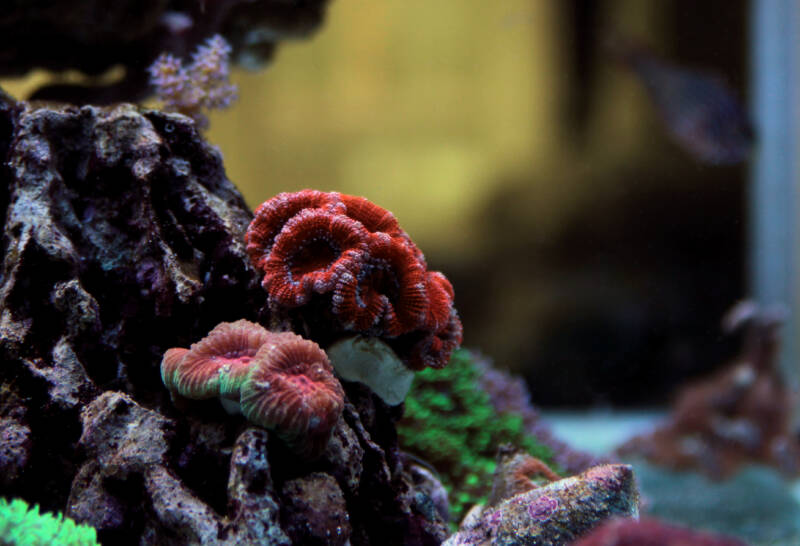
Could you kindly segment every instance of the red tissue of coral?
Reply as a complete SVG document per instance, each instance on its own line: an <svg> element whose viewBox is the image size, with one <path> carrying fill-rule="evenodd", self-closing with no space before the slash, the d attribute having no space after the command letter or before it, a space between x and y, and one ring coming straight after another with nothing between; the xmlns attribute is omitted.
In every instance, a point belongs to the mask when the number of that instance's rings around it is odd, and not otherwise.
<svg viewBox="0 0 800 546"><path fill-rule="evenodd" d="M166 351L161 364L162 378L174 400L220 398L236 401L247 419L260 426L274 430L297 454L316 459L323 452L344 407L344 392L324 351L315 343L291 332L275 333L247 320L239 320L231 323L224 322L215 327L204 339L191 345L191 349L171 348Z"/></svg>
<svg viewBox="0 0 800 546"><path fill-rule="evenodd" d="M215 327L204 339L191 345L190 349L180 348L173 348L166 351L162 364L162 377L171 390L180 390L182 396L195 399L212 398L219 396L238 398L238 393L220 392L220 377L224 375L232 383L240 383L249 371L251 362L256 353L273 334L262 327L246 320L240 320L232 323L224 322Z"/></svg>
<svg viewBox="0 0 800 546"><path fill-rule="evenodd" d="M324 351L316 344L290 332L278 333L259 350L256 358L260 365L253 370L241 391L241 408L246 417L257 424L277 431L280 436L300 454L313 457L319 456L327 444L333 428L341 415L344 405L344 392Z"/></svg>
<svg viewBox="0 0 800 546"><path fill-rule="evenodd" d="M393 214L362 197L308 190L293 193L282 193L258 206L245 238L248 253L254 266L264 274L262 285L267 291L273 308L291 309L306 305L315 294L328 299L334 329L379 337L388 342L410 368L443 367L462 339L461 323L453 306L454 292L450 282L440 272L429 272L423 254L399 225Z"/></svg>

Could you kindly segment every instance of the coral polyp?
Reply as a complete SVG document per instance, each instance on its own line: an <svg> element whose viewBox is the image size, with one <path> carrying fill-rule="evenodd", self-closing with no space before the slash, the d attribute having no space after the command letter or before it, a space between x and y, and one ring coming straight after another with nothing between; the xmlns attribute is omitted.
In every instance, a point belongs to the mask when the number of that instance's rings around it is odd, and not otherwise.
<svg viewBox="0 0 800 546"><path fill-rule="evenodd" d="M362 225L343 215L335 214L319 209L304 209L289 220L275 239L269 257L264 264L265 275L263 285L275 302L290 307L302 305L307 302L312 292L324 294L330 292L343 272L353 272L363 260L363 256L366 252L367 232Z"/></svg>
<svg viewBox="0 0 800 546"><path fill-rule="evenodd" d="M240 320L232 323L224 322L215 327L204 339L187 349L177 348L169 349L165 354L161 364L162 380L170 391L186 398L197 399L214 398L218 396L228 398L238 398L238 388L248 372L254 356L272 334L261 326L246 320Z"/></svg>
<svg viewBox="0 0 800 546"><path fill-rule="evenodd" d="M289 193L281 193L261 204L254 212L254 218L244 237L248 254L254 266L258 269L263 270L270 255L271 248L287 221L303 210L321 208L325 210L342 212L345 206L338 201L338 194L327 193L315 190L304 190L299 192Z"/></svg>
<svg viewBox="0 0 800 546"><path fill-rule="evenodd" d="M401 237L405 235L394 215L390 212L372 203L364 197L339 194L341 201L346 208L347 215L357 221L363 224L366 229L372 233L379 232L387 233L392 236L399 236Z"/></svg>
<svg viewBox="0 0 800 546"><path fill-rule="evenodd" d="M443 331L447 327L450 320L454 297L454 291L451 284L444 275L439 272L427 272L425 279L425 289L429 299L430 303L427 308L424 323L426 327L435 332Z"/></svg>
<svg viewBox="0 0 800 546"><path fill-rule="evenodd" d="M307 307L314 316L305 318L322 328L326 337L335 339L354 334L376 337L388 343L406 365L413 369L444 366L462 338L461 324L453 308L454 294L452 286L441 273L428 271L423 254L399 225L393 214L362 197L304 189L295 193L282 193L259 206L245 236L249 256L254 267L263 273L262 286L268 291L271 310L279 316L293 312L300 317Z"/></svg>
<svg viewBox="0 0 800 546"><path fill-rule="evenodd" d="M436 331L413 335L402 341L405 345L401 351L407 355L407 364L411 369L420 370L426 368L441 368L446 365L451 354L460 345L463 334L463 326L455 309L451 309L448 320L442 328Z"/></svg>
<svg viewBox="0 0 800 546"><path fill-rule="evenodd" d="M340 279L333 300L333 310L347 329L360 332L367 332L376 328L390 338L415 328L423 322L429 307L425 283L425 271L408 246L392 239L385 233L380 232L371 237L368 249L368 258L360 264L355 276L348 276Z"/></svg>
<svg viewBox="0 0 800 546"><path fill-rule="evenodd" d="M188 348L173 348L166 351L161 365L162 377L174 400L184 398L200 400L219 397L226 409L237 408L254 424L271 429L302 456L315 457L321 454L342 411L344 403L344 392L325 353L317 344L291 332L273 333L259 325L245 320L222 323L213 329L206 338Z"/></svg>
<svg viewBox="0 0 800 546"><path fill-rule="evenodd" d="M177 57L169 53L165 53L159 56L148 69L151 84L167 110L181 113L194 119L198 127L204 129L208 127L209 122L205 110L229 108L238 96L237 86L229 82L231 45L220 35L215 35L199 46L193 55L191 63L186 65Z"/></svg>
<svg viewBox="0 0 800 546"><path fill-rule="evenodd" d="M256 357L259 365L252 369L241 390L241 406L243 414L252 422L274 431L300 454L313 458L321 454L328 442L333 428L341 415L344 405L344 392L324 351L315 343L289 332L278 334L260 349Z"/></svg>

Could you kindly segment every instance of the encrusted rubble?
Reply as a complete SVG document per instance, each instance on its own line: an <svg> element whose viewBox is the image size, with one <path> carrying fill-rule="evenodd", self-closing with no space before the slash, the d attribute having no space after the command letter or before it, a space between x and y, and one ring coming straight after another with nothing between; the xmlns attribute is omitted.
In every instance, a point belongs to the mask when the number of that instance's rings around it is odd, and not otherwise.
<svg viewBox="0 0 800 546"><path fill-rule="evenodd" d="M557 545L569 543L611 517L638 517L639 498L631 466L618 464L594 467L579 475L552 482L548 484L514 496L495 506L477 507L468 513L456 534L452 535L444 544L450 546L501 544L506 545Z"/></svg>

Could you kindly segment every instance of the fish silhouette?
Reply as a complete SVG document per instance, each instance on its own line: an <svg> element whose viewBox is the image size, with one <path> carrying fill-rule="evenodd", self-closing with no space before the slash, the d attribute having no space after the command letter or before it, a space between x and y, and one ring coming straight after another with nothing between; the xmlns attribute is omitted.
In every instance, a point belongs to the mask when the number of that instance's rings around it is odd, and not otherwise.
<svg viewBox="0 0 800 546"><path fill-rule="evenodd" d="M697 159L707 164L726 165L739 163L747 159L754 143L754 132L748 115L734 92L719 75L712 72L687 68L673 64L660 58L639 44L629 40L611 39L607 45L615 58L632 72L643 85L669 133L677 144Z"/></svg>

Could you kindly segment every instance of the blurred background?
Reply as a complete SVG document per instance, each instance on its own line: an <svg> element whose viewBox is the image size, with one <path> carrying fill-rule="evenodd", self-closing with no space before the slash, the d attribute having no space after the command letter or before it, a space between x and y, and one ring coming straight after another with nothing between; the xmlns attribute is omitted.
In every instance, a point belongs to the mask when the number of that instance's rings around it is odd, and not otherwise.
<svg viewBox="0 0 800 546"><path fill-rule="evenodd" d="M746 166L705 166L671 141L642 83L603 46L613 33L634 36L671 64L712 70L731 86L741 100L747 101L747 3L743 1L667 2L566 0L486 2L482 0L376 2L368 0L336 0L330 4L326 24L311 41L282 46L268 71L234 74L242 98L232 109L212 116L209 139L223 149L228 173L254 207L276 193L310 187L363 195L393 212L425 253L431 267L445 272L455 286L467 346L479 349L501 366L525 374L537 405L650 405L664 402L677 384L723 363L735 344L722 337L718 323L724 311L745 294Z"/></svg>
<svg viewBox="0 0 800 546"><path fill-rule="evenodd" d="M283 44L267 71L234 71L233 79L240 87L240 100L229 110L212 114L208 139L223 150L228 175L254 207L276 193L310 187L361 195L390 210L423 250L431 267L444 271L454 284L467 346L478 349L500 366L525 375L536 404L543 406L651 405L664 403L678 384L723 364L737 344L722 336L718 322L725 310L746 293L747 163L720 167L703 164L673 142L642 82L603 46L613 35L633 36L659 57L676 65L707 69L718 75L746 105L748 98L748 5L745 1L532 0L405 0L398 2L335 0L329 6L326 23L312 40ZM20 98L38 74L0 84Z"/></svg>

